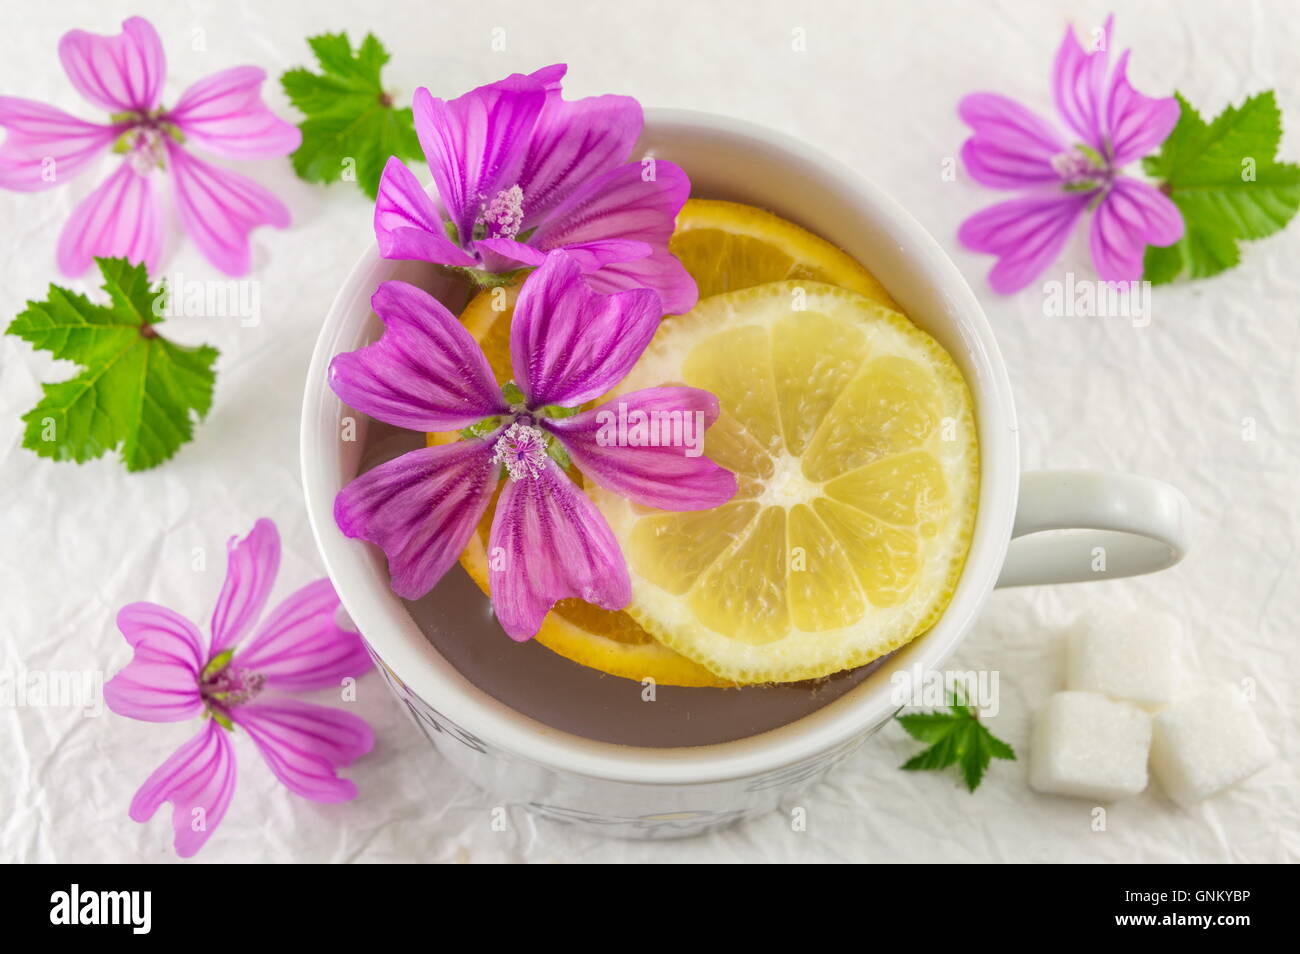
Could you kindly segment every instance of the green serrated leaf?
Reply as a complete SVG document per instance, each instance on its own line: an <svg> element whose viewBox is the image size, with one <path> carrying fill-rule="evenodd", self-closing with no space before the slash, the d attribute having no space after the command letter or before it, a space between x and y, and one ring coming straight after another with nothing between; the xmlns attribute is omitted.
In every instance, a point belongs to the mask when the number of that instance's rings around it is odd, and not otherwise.
<svg viewBox="0 0 1300 954"><path fill-rule="evenodd" d="M99 306L80 294L52 284L44 301L30 301L6 331L59 359L74 361L83 371L66 381L42 385L44 398L21 419L26 423L23 445L44 457L81 463L119 448L128 471L143 470L161 464L192 438L194 420L203 418L211 406L218 350L209 346L185 347L159 336L155 329L165 305L166 288L149 281L144 265L130 265L125 259L96 259L111 303Z"/></svg>
<svg viewBox="0 0 1300 954"><path fill-rule="evenodd" d="M926 713L914 713L898 716L897 720L911 736L919 741L930 743L937 741L951 732L954 721L950 714L941 712L930 712Z"/></svg>
<svg viewBox="0 0 1300 954"><path fill-rule="evenodd" d="M1173 280L1183 269L1185 265L1180 244L1164 247L1148 246L1145 251L1143 277L1154 285L1164 284Z"/></svg>
<svg viewBox="0 0 1300 954"><path fill-rule="evenodd" d="M913 713L896 717L912 737L931 745L900 766L908 771L944 769L957 763L968 789L973 792L978 786L992 758L1015 760L1015 754L1011 747L997 738L979 721L977 711L955 695L948 712Z"/></svg>
<svg viewBox="0 0 1300 954"><path fill-rule="evenodd" d="M952 690L949 705L950 710L955 714L975 718L975 713L973 708L969 706L964 692L960 685L955 685Z"/></svg>
<svg viewBox="0 0 1300 954"><path fill-rule="evenodd" d="M922 770L935 770L945 768L956 763L961 753L960 747L961 735L954 726L932 745L903 764L902 768L909 771Z"/></svg>
<svg viewBox="0 0 1300 954"><path fill-rule="evenodd" d="M1272 90L1248 98L1240 107L1228 107L1208 124L1179 93L1180 119L1158 153L1142 161L1147 174L1162 181L1161 187L1183 213L1185 237L1165 251L1148 248L1143 276L1154 283L1166 283L1184 272L1191 278L1210 277L1236 265L1240 260L1239 241L1262 238L1281 230L1300 209L1300 166L1275 160L1275 155L1282 133L1281 116Z"/></svg>
<svg viewBox="0 0 1300 954"><path fill-rule="evenodd" d="M969 791L974 792L980 783L992 758L1015 760L1015 754L1009 745L993 736L985 726L977 720L973 718L967 722L965 743L961 759L962 774Z"/></svg>
<svg viewBox="0 0 1300 954"><path fill-rule="evenodd" d="M987 728L980 723L983 738L987 742L990 754L995 758L1010 761L1017 761L1016 756L1012 747L992 734Z"/></svg>
<svg viewBox="0 0 1300 954"><path fill-rule="evenodd" d="M972 721L964 731L963 748L960 765L962 776L969 791L973 792L977 789L991 759L991 751L979 729L979 724Z"/></svg>
<svg viewBox="0 0 1300 954"><path fill-rule="evenodd" d="M390 57L378 39L369 33L354 52L346 33L313 36L307 40L322 71L318 73L302 68L291 69L280 76L282 85L292 104L307 117L300 125L303 141L290 158L296 173L307 181L326 183L340 181L348 172L367 195L375 199L382 171L390 156L408 159L422 156L410 108L398 108L382 85L381 72Z"/></svg>

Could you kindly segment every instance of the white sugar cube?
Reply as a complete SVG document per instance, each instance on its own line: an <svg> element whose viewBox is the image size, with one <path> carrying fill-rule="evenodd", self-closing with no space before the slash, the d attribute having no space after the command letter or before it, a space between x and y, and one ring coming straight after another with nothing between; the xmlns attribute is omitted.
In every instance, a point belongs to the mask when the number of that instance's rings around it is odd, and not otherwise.
<svg viewBox="0 0 1300 954"><path fill-rule="evenodd" d="M1252 706L1231 683L1221 683L1188 695L1159 713L1154 722L1151 767L1167 794L1181 805L1190 806L1256 773L1275 757L1275 751L1265 735Z"/></svg>
<svg viewBox="0 0 1300 954"><path fill-rule="evenodd" d="M1151 716L1138 707L1093 693L1066 691L1054 694L1036 718L1031 745L1030 785L1038 792L1109 801L1136 794L1144 790L1148 782L1147 765L1152 733Z"/></svg>
<svg viewBox="0 0 1300 954"><path fill-rule="evenodd" d="M1154 709L1172 702L1180 681L1182 646L1182 628L1178 620L1166 612L1124 614L1106 613L1090 616L1077 622L1069 635L1067 657L1067 685L1069 689L1102 694Z"/></svg>

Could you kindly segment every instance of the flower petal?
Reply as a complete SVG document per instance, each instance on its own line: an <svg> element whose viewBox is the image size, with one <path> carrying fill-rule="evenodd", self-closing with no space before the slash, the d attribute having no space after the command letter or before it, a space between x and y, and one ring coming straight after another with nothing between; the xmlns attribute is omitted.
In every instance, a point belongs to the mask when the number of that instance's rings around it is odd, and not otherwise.
<svg viewBox="0 0 1300 954"><path fill-rule="evenodd" d="M405 164L395 156L391 156L386 164L380 181L374 215L374 226L381 256L387 259L404 260L419 260L452 266L476 267L476 259L453 243L446 235L440 210Z"/></svg>
<svg viewBox="0 0 1300 954"><path fill-rule="evenodd" d="M125 159L107 180L77 204L62 230L58 244L57 259L60 270L71 278L81 275L92 265L94 257L124 257L135 264L144 263L151 273L157 270L162 251L162 220L160 200L150 175L140 175Z"/></svg>
<svg viewBox="0 0 1300 954"><path fill-rule="evenodd" d="M567 72L567 64L560 63L541 68L528 75L532 78L541 83L548 93L554 93L560 91L562 81Z"/></svg>
<svg viewBox="0 0 1300 954"><path fill-rule="evenodd" d="M1095 267L1100 278L1107 281L1141 280L1146 245L1167 246L1183 238L1184 224L1180 211L1168 197L1150 185L1128 177L1118 177L1096 211L1091 225L1089 243Z"/></svg>
<svg viewBox="0 0 1300 954"><path fill-rule="evenodd" d="M247 274L252 264L248 237L253 228L265 224L284 229L290 222L289 211L272 193L247 177L199 160L169 138L167 144L178 214L186 232L212 264L227 274L236 277Z"/></svg>
<svg viewBox="0 0 1300 954"><path fill-rule="evenodd" d="M240 66L223 70L198 81L188 88L166 117L199 146L219 156L242 159L271 159L290 154L301 144L301 133L297 127L275 116L262 100L261 87L266 77L265 71L255 66Z"/></svg>
<svg viewBox="0 0 1300 954"><path fill-rule="evenodd" d="M582 474L605 488L642 505L676 511L709 509L732 499L737 489L736 477L703 455L704 431L718 416L718 400L713 394L696 388L672 386L641 390L625 394L571 418L542 420L543 425L557 435ZM645 424L638 430L637 417Z"/></svg>
<svg viewBox="0 0 1300 954"><path fill-rule="evenodd" d="M1168 136L1178 121L1181 109L1175 97L1156 99L1139 94L1129 82L1126 75L1129 51L1125 50L1121 56L1110 79L1104 117L1104 130L1113 152L1113 162L1118 168L1155 150Z"/></svg>
<svg viewBox="0 0 1300 954"><path fill-rule="evenodd" d="M261 614L278 573L280 558L280 543L275 523L263 517L257 521L248 535L241 540L233 535L227 542L228 559L226 576L211 618L212 643L208 657L214 657L237 643Z"/></svg>
<svg viewBox="0 0 1300 954"><path fill-rule="evenodd" d="M534 637L551 606L559 599L577 597L612 611L624 608L631 599L630 581L622 552L602 514L550 458L537 476L507 480L498 501L490 534L490 589L495 613L507 635L519 642Z"/></svg>
<svg viewBox="0 0 1300 954"><path fill-rule="evenodd" d="M623 238L612 238L568 245L564 247L565 253L576 260L584 273L590 274L608 265L638 261L651 257L656 252L655 247L647 242Z"/></svg>
<svg viewBox="0 0 1300 954"><path fill-rule="evenodd" d="M378 466L352 480L336 497L334 512L337 525L346 536L367 540L379 546L387 555L393 592L407 599L417 599L429 591L457 559L484 513L498 479L498 466L493 460L494 439L469 439L413 451Z"/></svg>
<svg viewBox="0 0 1300 954"><path fill-rule="evenodd" d="M548 253L510 238L496 237L480 239L475 242L475 249L484 259L485 267L498 272L509 270L515 267L537 267L545 262Z"/></svg>
<svg viewBox="0 0 1300 954"><path fill-rule="evenodd" d="M43 190L70 180L110 145L119 133L121 127L87 122L56 108L35 101L11 97L0 97L0 127L5 130L4 142L0 146L0 188L22 191Z"/></svg>
<svg viewBox="0 0 1300 954"><path fill-rule="evenodd" d="M483 205L503 189L515 185L527 151L528 138L547 97L546 87L538 79L520 74L514 74L502 80L473 90L449 102L433 97L425 87L417 89L412 101L416 130L441 198L464 245L469 241Z"/></svg>
<svg viewBox="0 0 1300 954"><path fill-rule="evenodd" d="M122 607L117 616L118 627L134 650L133 659L104 686L104 702L113 712L130 718L151 722L171 722L191 718L203 710L199 689L199 677L206 661L201 635L193 623L171 610L153 603L138 602Z"/></svg>
<svg viewBox="0 0 1300 954"><path fill-rule="evenodd" d="M180 857L191 857L202 847L224 817L235 789L236 765L228 733L215 720L208 720L196 736L183 745L151 774L135 795L130 805L129 814L133 821L147 822L164 802L171 802L175 850Z"/></svg>
<svg viewBox="0 0 1300 954"><path fill-rule="evenodd" d="M1107 18L1101 35L1094 44L1095 49L1085 50L1076 37L1072 25L1068 25L1054 63L1053 76L1053 91L1055 103L1060 114L1085 143L1100 153L1105 153L1104 105L1105 77L1108 64L1113 15Z"/></svg>
<svg viewBox="0 0 1300 954"><path fill-rule="evenodd" d="M960 228L958 238L968 249L997 255L999 260L989 275L990 285L998 292L1008 294L1024 288L1052 263L1059 254L1076 222L1095 193L1055 193L1025 196L992 206L967 219Z"/></svg>
<svg viewBox="0 0 1300 954"><path fill-rule="evenodd" d="M536 227L562 201L593 177L624 163L641 133L644 124L642 108L636 100L627 96L605 95L566 102L558 90L549 95L533 129L526 158L518 180L524 195L523 232Z"/></svg>
<svg viewBox="0 0 1300 954"><path fill-rule="evenodd" d="M59 43L59 55L65 70L75 88L90 102L112 113L128 111L146 113L154 109L158 104L166 69L166 60L158 34L148 21L140 17L131 17L123 22L121 35L107 36L76 30L64 34Z"/></svg>
<svg viewBox="0 0 1300 954"><path fill-rule="evenodd" d="M1061 176L1052 164L1053 158L1069 148L1053 125L1015 101L1003 96L989 93L977 93L965 97L958 106L959 117L975 131L962 148L962 158L967 171L976 182L996 188L1015 189L1031 186L1060 183Z"/></svg>
<svg viewBox="0 0 1300 954"><path fill-rule="evenodd" d="M343 677L357 677L370 670L372 663L358 633L343 629L335 621L341 603L328 579L321 579L303 587L283 601L263 622L251 640L232 660L232 667L246 669L264 676L268 688L296 692L339 687Z"/></svg>
<svg viewBox="0 0 1300 954"><path fill-rule="evenodd" d="M694 282L667 249L675 221L691 190L688 177L677 165L663 160L653 160L653 166L630 162L590 179L560 203L529 238L529 243L545 250L625 238L649 244L655 249L654 255L612 269L613 274L606 277L606 290L648 286L660 296L666 313L683 313L693 307L698 294Z"/></svg>
<svg viewBox="0 0 1300 954"><path fill-rule="evenodd" d="M684 171L673 163L663 160L651 160L653 164L625 163L590 179L555 209L532 237L532 244L548 249L612 238L630 238L665 247L675 227L675 218L689 196L690 182Z"/></svg>
<svg viewBox="0 0 1300 954"><path fill-rule="evenodd" d="M652 289L661 301L660 311L664 314L684 314L694 307L698 299L697 285L680 261L665 247L658 247L647 257L607 264L585 276L587 283L593 290L606 294L641 288Z"/></svg>
<svg viewBox="0 0 1300 954"><path fill-rule="evenodd" d="M371 299L372 307L386 326L379 340L358 350L337 355L330 364L330 385L338 396L353 409L395 426L424 432L457 430L491 415L508 411L486 357L469 332L443 305L423 290L402 281L389 281L381 284Z"/></svg>
<svg viewBox="0 0 1300 954"><path fill-rule="evenodd" d="M517 298L511 329L511 357L515 381L533 407L556 403L573 407L604 394L629 372L656 331L662 312L658 296L644 288L608 295L597 294L584 282L578 260L559 250L527 278Z"/></svg>
<svg viewBox="0 0 1300 954"><path fill-rule="evenodd" d="M337 770L373 749L373 734L367 723L357 716L328 707L293 699L278 698L235 707L230 711L231 719L248 732L271 770L290 791L317 802L328 803L347 801L357 796L356 785L350 780L337 778Z"/></svg>
<svg viewBox="0 0 1300 954"><path fill-rule="evenodd" d="M609 264L637 261L651 256L655 250L648 243L627 239L613 239L605 241L596 241L565 247L564 252L576 261L583 272L587 274L595 272ZM511 239L501 238L480 239L475 244L478 251L488 250L509 265L524 267L538 267L544 263L548 254L540 249ZM645 287L641 283L629 286L621 286L615 290L625 290L629 287Z"/></svg>

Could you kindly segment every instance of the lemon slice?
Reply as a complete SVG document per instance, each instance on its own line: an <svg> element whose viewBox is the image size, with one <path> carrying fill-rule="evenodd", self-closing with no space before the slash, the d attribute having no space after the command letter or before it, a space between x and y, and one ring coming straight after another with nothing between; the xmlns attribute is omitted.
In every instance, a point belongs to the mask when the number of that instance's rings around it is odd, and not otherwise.
<svg viewBox="0 0 1300 954"><path fill-rule="evenodd" d="M861 665L908 642L931 626L950 599L969 545L979 484L975 428L969 389L953 361L940 345L900 314L857 292L810 282L776 282L705 299L692 312L664 322L639 363L613 394L678 382L716 393L723 412L706 436L704 452L738 475L739 491L732 501L710 511L673 513L642 508L596 487L587 488L620 540L632 576L633 598L627 612L659 641L723 678L744 684L806 680Z"/></svg>
<svg viewBox="0 0 1300 954"><path fill-rule="evenodd" d="M669 246L698 284L700 299L774 281L801 280L829 283L856 291L890 308L898 308L878 280L853 258L829 242L769 212L751 206L719 200L688 199L680 213Z"/></svg>
<svg viewBox="0 0 1300 954"><path fill-rule="evenodd" d="M614 675L639 681L650 677L659 685L692 686L729 686L735 683L715 676L708 670L659 643L625 612L609 611L575 598L559 601L546 617L535 639L549 649L577 663ZM460 317L463 324L480 344L499 383L511 379L509 332L518 285L483 291L473 298ZM462 555L459 562L484 594L489 594L487 546L495 504L494 500ZM429 444L446 443L459 437L454 433L428 435ZM582 484L581 475L572 469L569 475Z"/></svg>

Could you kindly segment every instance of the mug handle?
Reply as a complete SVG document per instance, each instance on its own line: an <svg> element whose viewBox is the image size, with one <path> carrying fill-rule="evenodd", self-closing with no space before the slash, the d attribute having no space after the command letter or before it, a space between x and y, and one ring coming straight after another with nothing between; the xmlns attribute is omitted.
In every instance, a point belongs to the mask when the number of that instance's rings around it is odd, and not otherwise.
<svg viewBox="0 0 1300 954"><path fill-rule="evenodd" d="M1019 501L1007 556L996 586L1003 587L1078 582L1134 576L1166 569L1178 563L1188 551L1190 503L1183 493L1167 483L1148 477L1088 470L1048 470L1023 473L1020 482ZM1067 534L1043 534L1050 530L1072 530Z"/></svg>

